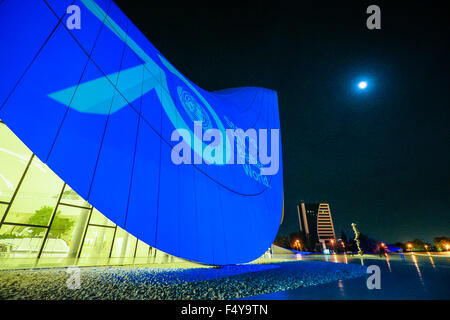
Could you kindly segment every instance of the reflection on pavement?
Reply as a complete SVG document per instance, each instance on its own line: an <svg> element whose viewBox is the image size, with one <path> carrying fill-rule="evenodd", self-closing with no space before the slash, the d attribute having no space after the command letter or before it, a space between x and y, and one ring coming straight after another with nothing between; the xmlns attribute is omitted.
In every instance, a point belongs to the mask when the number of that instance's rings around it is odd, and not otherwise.
<svg viewBox="0 0 450 320"><path fill-rule="evenodd" d="M391 254L382 256L374 255L366 255L362 256L345 254L317 255L306 255L295 259L302 263L309 261L327 261L331 263L360 263L365 266L378 265L381 271L381 289L369 290L366 285L367 277L345 280L309 287L305 287L258 296L248 298L251 299L290 299L294 300L301 299L371 299L450 299L450 256L432 254L428 253L419 254L404 253L406 254Z"/></svg>

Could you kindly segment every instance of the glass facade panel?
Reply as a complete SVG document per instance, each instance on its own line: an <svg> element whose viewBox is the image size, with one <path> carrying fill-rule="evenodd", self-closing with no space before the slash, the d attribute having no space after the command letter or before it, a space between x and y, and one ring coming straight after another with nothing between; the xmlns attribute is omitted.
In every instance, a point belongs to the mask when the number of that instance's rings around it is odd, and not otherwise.
<svg viewBox="0 0 450 320"><path fill-rule="evenodd" d="M8 205L6 204L4 204L0 203L0 221L2 220L4 213L5 212Z"/></svg>
<svg viewBox="0 0 450 320"><path fill-rule="evenodd" d="M0 164L1 162L0 171L0 201L4 201L6 202L10 201L15 190L24 172L32 154L30 150L9 130L5 124L0 123Z"/></svg>
<svg viewBox="0 0 450 320"><path fill-rule="evenodd" d="M149 253L150 246L145 243L139 240L138 243L138 245L136 251L136 257L148 257Z"/></svg>
<svg viewBox="0 0 450 320"><path fill-rule="evenodd" d="M76 258L81 245L82 240L85 229L86 228L90 210L86 209L68 206L60 204L49 231L49 232L41 257L67 257Z"/></svg>
<svg viewBox="0 0 450 320"><path fill-rule="evenodd" d="M53 211L56 205L63 186L63 181L35 156L26 175L10 209L6 217L7 222L47 226L50 220Z"/></svg>
<svg viewBox="0 0 450 320"><path fill-rule="evenodd" d="M152 256L155 252L146 244L120 228L94 208L54 174L51 170L29 151L25 145L0 121L0 269L55 266L62 266L66 263L84 265L147 263L147 257ZM11 202L11 208L5 212ZM135 256L142 259L136 261Z"/></svg>
<svg viewBox="0 0 450 320"><path fill-rule="evenodd" d="M111 257L134 257L136 246L136 238L121 228L117 227L116 233L114 241L113 249Z"/></svg>
<svg viewBox="0 0 450 320"><path fill-rule="evenodd" d="M69 204L83 207L90 208L91 206L73 190L70 186L66 185L63 193L61 197L61 202L65 204Z"/></svg>
<svg viewBox="0 0 450 320"><path fill-rule="evenodd" d="M26 258L37 257L42 244L46 229L44 228L21 226L4 224L0 228L0 256L3 258Z"/></svg>
<svg viewBox="0 0 450 320"><path fill-rule="evenodd" d="M93 258L91 257L100 258L109 257L110 252L115 230L114 228L107 227L89 226L87 230L81 254L81 257L86 258Z"/></svg>
<svg viewBox="0 0 450 320"><path fill-rule="evenodd" d="M94 207L90 221L90 225L91 224L106 226L110 226L114 227L116 225L97 210Z"/></svg>

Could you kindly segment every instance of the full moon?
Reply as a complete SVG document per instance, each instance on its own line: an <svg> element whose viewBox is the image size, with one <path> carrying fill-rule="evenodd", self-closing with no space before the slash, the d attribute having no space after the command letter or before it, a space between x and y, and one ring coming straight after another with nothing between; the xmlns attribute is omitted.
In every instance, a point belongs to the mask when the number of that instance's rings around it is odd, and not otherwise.
<svg viewBox="0 0 450 320"><path fill-rule="evenodd" d="M358 84L359 89L363 89L362 90L366 88L367 87L367 83L366 81L362 81L358 83Z"/></svg>

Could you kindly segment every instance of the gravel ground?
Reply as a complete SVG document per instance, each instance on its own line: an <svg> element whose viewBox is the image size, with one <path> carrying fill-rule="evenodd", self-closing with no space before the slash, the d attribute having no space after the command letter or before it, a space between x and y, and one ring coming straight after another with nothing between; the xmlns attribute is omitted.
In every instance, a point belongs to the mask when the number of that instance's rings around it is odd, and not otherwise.
<svg viewBox="0 0 450 320"><path fill-rule="evenodd" d="M130 299L234 299L331 282L340 279L346 279L364 276L367 268L356 264L340 264L328 262L304 261L264 264L252 264L227 266L220 268L173 268L123 267L90 267L80 268L80 289L69 289L66 284L70 276L65 268L54 269L4 270L0 271L0 299Z"/></svg>

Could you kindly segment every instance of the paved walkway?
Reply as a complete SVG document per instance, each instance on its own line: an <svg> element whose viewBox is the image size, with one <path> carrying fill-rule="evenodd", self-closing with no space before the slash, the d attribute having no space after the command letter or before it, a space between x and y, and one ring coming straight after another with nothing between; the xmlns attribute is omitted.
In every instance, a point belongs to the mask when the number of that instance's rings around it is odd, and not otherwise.
<svg viewBox="0 0 450 320"><path fill-rule="evenodd" d="M368 256L362 258L339 255L301 257L305 260L327 260L331 262L364 264L365 266L378 265L381 271L381 290L369 290L366 285L367 277L355 279L341 280L312 287L300 288L262 295L255 296L245 299L310 300L331 299L335 300L346 299L355 299L359 300L372 299L450 299L450 256L412 254L401 255L395 254L388 257Z"/></svg>

